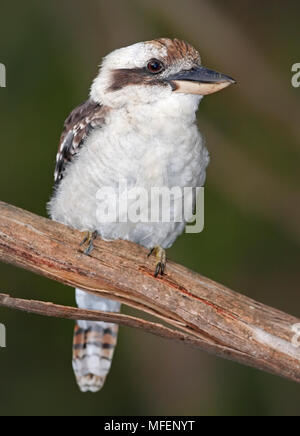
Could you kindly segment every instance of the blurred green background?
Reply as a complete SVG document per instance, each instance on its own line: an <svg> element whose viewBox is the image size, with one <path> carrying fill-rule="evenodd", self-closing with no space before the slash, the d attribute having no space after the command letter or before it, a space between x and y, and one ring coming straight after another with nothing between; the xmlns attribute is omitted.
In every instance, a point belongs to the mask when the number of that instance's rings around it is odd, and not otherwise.
<svg viewBox="0 0 300 436"><path fill-rule="evenodd" d="M183 235L169 252L169 257L242 293L300 317L299 269L300 219L299 196L300 118L300 90L291 87L291 65L300 61L299 1L219 0L109 0L20 1L1 0L0 33L0 61L7 66L7 88L0 88L1 146L0 199L39 214L46 215L45 206L51 194L55 156L63 122L70 110L86 99L91 82L103 55L118 47L162 36L184 38L200 50L205 65L231 75L238 80L238 86L204 99L199 112L199 125L206 138L212 158L206 188L206 229L200 235ZM6 323L8 347L0 350L0 415L300 415L300 390L298 385L131 329L122 328L111 372L104 389L98 395L84 395L77 390L71 367L72 322L43 318L1 309L0 322ZM74 290L1 263L0 268L0 290L19 297L36 298L74 305Z"/></svg>

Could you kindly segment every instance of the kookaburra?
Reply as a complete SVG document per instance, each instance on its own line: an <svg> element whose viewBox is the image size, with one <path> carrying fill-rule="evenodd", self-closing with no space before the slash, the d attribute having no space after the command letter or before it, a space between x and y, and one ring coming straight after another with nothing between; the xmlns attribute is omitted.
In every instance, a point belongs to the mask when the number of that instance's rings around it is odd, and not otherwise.
<svg viewBox="0 0 300 436"><path fill-rule="evenodd" d="M220 90L235 82L231 77L202 67L199 53L190 45L177 39L161 38L153 41L143 42L116 50L104 58L98 75L92 84L89 99L74 110L66 120L60 142L56 161L54 194L49 204L49 211L52 219L88 233L82 244L88 244L85 253L92 256L93 240L97 235L106 240L123 239L135 242L155 252L157 259L155 275L164 274L166 260L165 249L171 246L185 228L185 222L99 222L97 215L97 193L101 187L106 186L117 188L120 178L125 179L130 187L141 187L149 190L153 187L202 187L205 181L209 155L196 124L196 111L203 96ZM75 328L73 351L73 367L80 390L96 392L102 387L109 370L117 338L118 328L115 324L79 321ZM120 310L120 303L88 294L78 289L75 294L79 308L116 312Z"/></svg>

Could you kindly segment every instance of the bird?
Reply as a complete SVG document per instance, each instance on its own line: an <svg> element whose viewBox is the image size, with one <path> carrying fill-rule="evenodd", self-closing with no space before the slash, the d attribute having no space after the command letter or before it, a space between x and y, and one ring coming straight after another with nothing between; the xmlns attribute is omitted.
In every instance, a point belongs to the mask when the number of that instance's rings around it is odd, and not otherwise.
<svg viewBox="0 0 300 436"><path fill-rule="evenodd" d="M190 44L179 39L160 38L138 43L115 50L102 59L97 77L92 84L88 99L72 111L65 122L56 158L54 192L47 206L51 219L81 231L85 236L81 242L85 255L92 256L96 237L109 241L118 239L129 240L149 249L149 255L154 253L156 257L155 277L166 275L166 251L184 230L186 221L176 222L137 222L118 220L111 222L100 222L97 212L97 192L104 187L118 188L120 179L125 180L130 188L141 187L147 191L154 187L203 187L206 179L206 170L210 160L210 156L196 122L196 112L203 97L221 90L237 82L229 76L204 67L199 52ZM98 392L103 386L109 371L117 341L118 326L112 323L100 322L76 321L73 345L73 366L78 386L82 392ZM119 313L120 303L76 289L76 301L79 308ZM112 196L103 200L105 208L111 206ZM173 213L176 208L176 200L172 203Z"/></svg>

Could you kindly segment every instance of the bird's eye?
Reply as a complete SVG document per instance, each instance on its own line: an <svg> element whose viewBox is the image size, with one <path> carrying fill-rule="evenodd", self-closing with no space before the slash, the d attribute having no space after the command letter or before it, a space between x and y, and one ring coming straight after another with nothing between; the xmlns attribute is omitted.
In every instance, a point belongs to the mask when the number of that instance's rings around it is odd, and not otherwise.
<svg viewBox="0 0 300 436"><path fill-rule="evenodd" d="M155 74L161 73L164 69L164 64L160 61L156 59L153 59L148 62L147 68L150 73Z"/></svg>

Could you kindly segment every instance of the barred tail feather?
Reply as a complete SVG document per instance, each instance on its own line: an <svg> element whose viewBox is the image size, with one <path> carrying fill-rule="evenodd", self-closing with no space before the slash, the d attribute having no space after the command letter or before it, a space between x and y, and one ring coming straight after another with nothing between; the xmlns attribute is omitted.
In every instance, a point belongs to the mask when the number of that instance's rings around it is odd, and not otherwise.
<svg viewBox="0 0 300 436"><path fill-rule="evenodd" d="M82 392L97 392L103 387L105 380L110 369L115 347L117 342L118 326L112 323L98 322L78 321L75 326L73 346L73 367L78 385ZM113 312L120 312L120 304L113 301L101 298L76 289L76 297L77 303L80 308Z"/></svg>
<svg viewBox="0 0 300 436"><path fill-rule="evenodd" d="M100 325L91 326L87 329L82 329L76 324L74 333L73 352L73 367L78 385L82 392L97 392L103 387L105 380L110 369L117 338L118 326L114 325L105 328Z"/></svg>

